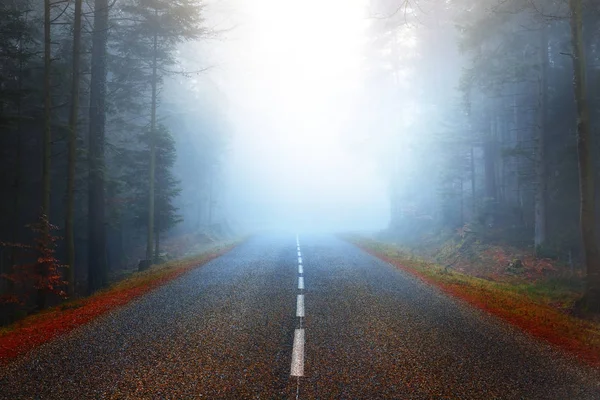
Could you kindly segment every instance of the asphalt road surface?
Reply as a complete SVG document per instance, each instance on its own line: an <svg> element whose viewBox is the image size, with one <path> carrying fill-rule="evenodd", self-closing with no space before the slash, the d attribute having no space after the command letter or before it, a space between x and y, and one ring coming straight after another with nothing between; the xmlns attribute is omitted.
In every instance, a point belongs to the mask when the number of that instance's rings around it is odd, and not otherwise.
<svg viewBox="0 0 600 400"><path fill-rule="evenodd" d="M600 375L499 321L446 296L389 265L332 236L301 235L256 236L229 253L148 294L142 298L28 354L0 371L0 399L562 399L600 399Z"/></svg>

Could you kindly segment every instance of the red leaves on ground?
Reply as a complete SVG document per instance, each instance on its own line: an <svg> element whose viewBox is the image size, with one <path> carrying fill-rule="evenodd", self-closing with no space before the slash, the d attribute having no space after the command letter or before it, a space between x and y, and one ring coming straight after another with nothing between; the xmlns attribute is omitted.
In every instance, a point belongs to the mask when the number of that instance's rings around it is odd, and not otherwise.
<svg viewBox="0 0 600 400"><path fill-rule="evenodd" d="M130 287L117 286L98 293L82 300L76 306L77 308L64 309L58 307L24 320L17 324L14 330L0 336L0 364L27 352L36 347L91 321L108 312L126 304L159 286L180 276L187 272L220 256L232 247L226 248L206 255L199 261L195 258L182 266L153 277L149 280L144 280L137 284Z"/></svg>
<svg viewBox="0 0 600 400"><path fill-rule="evenodd" d="M353 243L366 252L391 264L415 276L426 283L439 288L450 295L463 300L476 307L500 318L530 334L546 341L565 351L569 352L593 367L600 367L600 348L593 346L578 336L580 327L564 321L566 316L553 308L524 299L516 300L507 296L503 296L502 292L494 293L485 292L465 285L459 285L434 279L418 271L403 264L401 260L390 257L359 243ZM513 311L518 308L524 311L519 313ZM539 268L544 268L545 264L541 264Z"/></svg>

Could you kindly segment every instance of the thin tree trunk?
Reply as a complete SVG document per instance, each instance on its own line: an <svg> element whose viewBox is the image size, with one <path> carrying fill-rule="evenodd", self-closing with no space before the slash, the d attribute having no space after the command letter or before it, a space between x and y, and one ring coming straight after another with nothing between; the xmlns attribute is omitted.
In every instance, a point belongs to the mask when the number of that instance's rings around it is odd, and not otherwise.
<svg viewBox="0 0 600 400"><path fill-rule="evenodd" d="M82 13L82 0L75 0L74 30L73 37L73 54L72 71L71 104L69 122L67 182L65 230L67 253L67 260L68 270L67 274L68 288L68 296L73 297L75 289L75 256L74 233L74 211L75 189L76 157L77 123L78 119L79 99L80 69L81 25Z"/></svg>
<svg viewBox="0 0 600 400"><path fill-rule="evenodd" d="M534 228L534 245L536 254L544 244L546 240L546 202L547 180L545 148L546 122L548 96L547 92L548 54L548 44L547 27L545 23L541 30L540 53L540 76L538 82L539 86L538 105L538 126L535 139L536 143L535 160L536 187L534 199L534 215L535 219Z"/></svg>
<svg viewBox="0 0 600 400"><path fill-rule="evenodd" d="M212 228L213 221L212 223L213 215L213 177L212 168L209 168L209 187L208 200L209 198L208 205L208 226L209 232Z"/></svg>
<svg viewBox="0 0 600 400"><path fill-rule="evenodd" d="M489 201L495 203L497 199L496 165L495 164L495 147L496 125L495 118L492 117L490 121L490 134L485 143L484 144L485 176L485 194Z"/></svg>
<svg viewBox="0 0 600 400"><path fill-rule="evenodd" d="M20 226L20 213L22 174L22 112L22 100L23 78L23 42L22 37L19 40L19 48L18 55L19 59L18 92L16 101L17 111L17 120L16 133L17 137L14 172L14 181L13 185L15 190L13 204L13 214L11 232L11 237L12 243L18 243L18 234ZM16 263L17 248L13 247L10 254L10 263L8 267L9 274ZM8 286L10 291L14 287L14 283L8 279Z"/></svg>
<svg viewBox="0 0 600 400"><path fill-rule="evenodd" d="M153 256L153 245L155 197L155 174L156 152L156 119L157 97L157 82L158 78L157 73L157 56L158 38L156 32L153 39L153 56L152 79L151 121L150 136L150 151L149 174L149 196L147 241L146 258L148 260L152 260ZM154 15L158 16L158 11L156 10Z"/></svg>
<svg viewBox="0 0 600 400"><path fill-rule="evenodd" d="M594 175L592 152L592 141L586 87L584 47L582 33L583 29L582 24L583 13L581 0L569 0L571 15L570 21L571 31L573 68L574 72L574 89L577 108L577 140L580 188L580 225L584 251L587 277L586 293L579 306L593 312L600 312L600 254L598 250L596 239L595 214Z"/></svg>
<svg viewBox="0 0 600 400"><path fill-rule="evenodd" d="M464 226L464 182L462 174L461 173L460 180L460 227Z"/></svg>
<svg viewBox="0 0 600 400"><path fill-rule="evenodd" d="M160 233L158 223L158 219L156 222L155 240L154 257L154 261L155 263L158 262L159 258L160 248Z"/></svg>
<svg viewBox="0 0 600 400"><path fill-rule="evenodd" d="M106 51L108 31L108 0L95 0L94 27L92 42L92 50L90 88L90 111L88 160L89 164L89 184L88 207L89 218L88 253L88 287L90 292L94 292L104 286L107 282L106 249L105 214L104 169L105 108L106 88Z"/></svg>
<svg viewBox="0 0 600 400"><path fill-rule="evenodd" d="M498 199L497 194L496 168L495 159L496 154L495 137L496 131L495 120L494 116L490 120L490 134L485 140L483 149L484 153L485 186L485 205L484 210L486 218L485 222L488 227L492 227L495 223L495 218L494 213L495 205Z"/></svg>
<svg viewBox="0 0 600 400"><path fill-rule="evenodd" d="M50 209L51 189L51 90L51 7L50 0L45 0L44 3L44 97L44 122L43 145L42 192L42 201L41 214L46 216L49 220ZM39 310L45 308L46 298L44 291L40 288L37 292L37 306ZM50 233L47 224L44 224L42 235L46 239ZM38 272L41 276L45 275L46 266L41 264Z"/></svg>
<svg viewBox="0 0 600 400"><path fill-rule="evenodd" d="M471 178L471 183L472 205L472 218L476 217L477 212L476 189L476 173L475 164L474 149L474 145L471 145L470 152L470 156Z"/></svg>
<svg viewBox="0 0 600 400"><path fill-rule="evenodd" d="M51 186L51 177L50 173L51 163L51 22L50 17L51 7L50 0L45 0L44 3L44 123L43 146L43 159L42 182L42 213L49 217Z"/></svg>
<svg viewBox="0 0 600 400"><path fill-rule="evenodd" d="M518 204L518 215L519 221L521 225L526 226L526 222L524 218L523 205L523 201L521 179L522 161L522 157L517 157L515 165L516 183L516 200ZM515 142L518 146L521 141L521 134L517 103L517 96L515 95L513 99L513 114L515 134Z"/></svg>

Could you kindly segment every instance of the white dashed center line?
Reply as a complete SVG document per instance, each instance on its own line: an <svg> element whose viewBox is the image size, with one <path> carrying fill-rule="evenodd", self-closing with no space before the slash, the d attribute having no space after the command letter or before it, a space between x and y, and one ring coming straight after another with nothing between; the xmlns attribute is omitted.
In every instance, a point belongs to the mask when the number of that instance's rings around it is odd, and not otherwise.
<svg viewBox="0 0 600 400"><path fill-rule="evenodd" d="M299 317L303 317L305 316L304 299L304 295L298 295L297 298L297 309L296 316Z"/></svg>
<svg viewBox="0 0 600 400"><path fill-rule="evenodd" d="M305 287L303 273L303 266L302 255L300 247L298 235L296 235L296 244L298 260L298 290L302 293L297 295L297 300L296 315L299 319L297 329L295 329L294 335L292 356L290 376L297 377L296 399L299 399L300 387L300 377L304 377L304 355L305 329L303 329L303 319L305 316L305 311L304 296L303 292Z"/></svg>
<svg viewBox="0 0 600 400"><path fill-rule="evenodd" d="M305 340L304 329L296 329L294 333L293 349L291 367L291 376L300 377L304 376L304 344Z"/></svg>

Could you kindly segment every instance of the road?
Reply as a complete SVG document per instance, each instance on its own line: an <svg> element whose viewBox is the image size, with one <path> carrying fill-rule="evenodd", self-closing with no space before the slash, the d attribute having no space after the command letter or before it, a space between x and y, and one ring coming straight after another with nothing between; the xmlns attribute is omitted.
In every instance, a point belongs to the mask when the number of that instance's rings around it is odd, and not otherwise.
<svg viewBox="0 0 600 400"><path fill-rule="evenodd" d="M300 235L298 244L295 235L255 236L227 254L154 291L140 299L34 351L0 371L0 399L409 399L600 399L600 375L497 320L447 296L399 270L332 236Z"/></svg>

